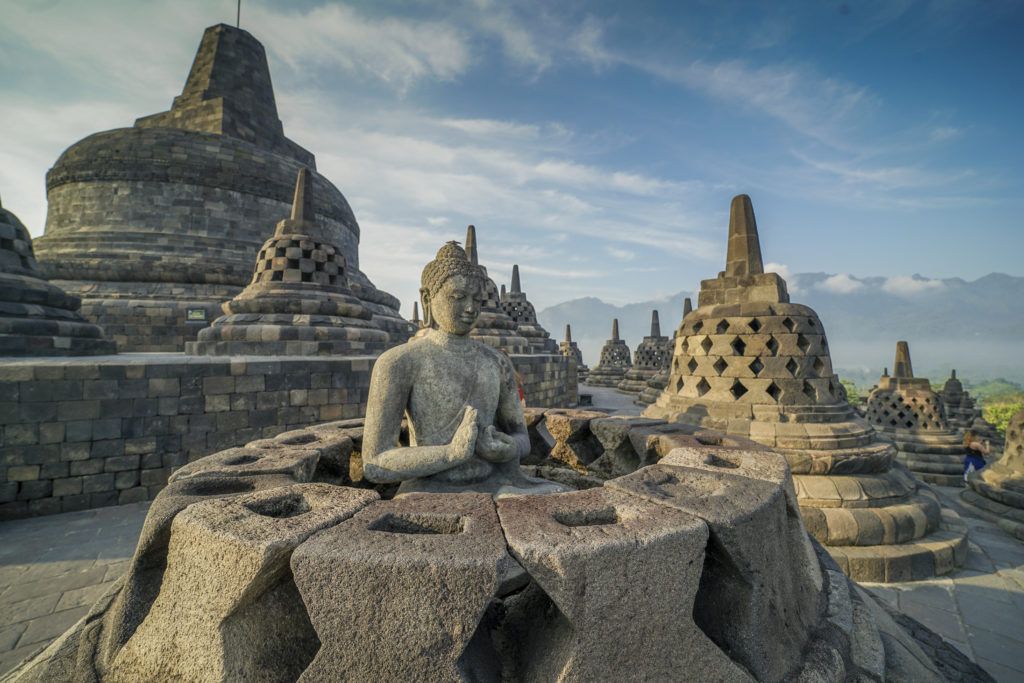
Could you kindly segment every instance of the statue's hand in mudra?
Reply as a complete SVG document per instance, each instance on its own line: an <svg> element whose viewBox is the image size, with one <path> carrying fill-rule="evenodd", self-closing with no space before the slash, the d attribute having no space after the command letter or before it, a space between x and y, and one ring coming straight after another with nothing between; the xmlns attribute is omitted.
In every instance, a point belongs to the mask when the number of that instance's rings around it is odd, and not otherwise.
<svg viewBox="0 0 1024 683"><path fill-rule="evenodd" d="M478 442L478 426L477 422L478 412L475 408L467 405L464 410L463 418L447 448L448 459L451 465L458 465L472 458L477 448Z"/></svg>
<svg viewBox="0 0 1024 683"><path fill-rule="evenodd" d="M491 462L500 463L510 461L519 456L516 443L511 436L496 429L492 426L488 426L478 437L476 445L476 454L483 459Z"/></svg>

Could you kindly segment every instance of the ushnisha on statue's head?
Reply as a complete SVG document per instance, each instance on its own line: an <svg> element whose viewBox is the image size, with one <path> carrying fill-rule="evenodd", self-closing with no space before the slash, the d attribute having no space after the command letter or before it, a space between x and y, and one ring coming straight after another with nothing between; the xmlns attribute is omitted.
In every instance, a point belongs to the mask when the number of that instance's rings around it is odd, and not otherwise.
<svg viewBox="0 0 1024 683"><path fill-rule="evenodd" d="M420 293L425 327L434 328L453 335L464 336L469 333L480 312L480 292L482 283L480 269L472 264L465 251L456 241L449 241L439 249L435 259L428 263L422 272Z"/></svg>

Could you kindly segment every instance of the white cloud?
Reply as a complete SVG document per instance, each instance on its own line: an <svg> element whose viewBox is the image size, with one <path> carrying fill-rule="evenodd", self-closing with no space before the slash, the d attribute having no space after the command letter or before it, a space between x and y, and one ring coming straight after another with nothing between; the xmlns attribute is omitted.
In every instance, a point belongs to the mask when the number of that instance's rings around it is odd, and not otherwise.
<svg viewBox="0 0 1024 683"><path fill-rule="evenodd" d="M887 292L899 296L913 296L924 293L937 291L943 289L945 285L941 280L924 278L917 276L910 276L902 275L887 278L882 285L882 289Z"/></svg>
<svg viewBox="0 0 1024 683"><path fill-rule="evenodd" d="M621 261L631 261L637 258L637 254L633 251L612 246L606 246L605 249L608 254Z"/></svg>
<svg viewBox="0 0 1024 683"><path fill-rule="evenodd" d="M836 294L850 294L863 288L864 284L847 273L841 273L830 276L815 286L818 288Z"/></svg>
<svg viewBox="0 0 1024 683"><path fill-rule="evenodd" d="M255 5L247 13L246 27L256 32L277 56L297 68L309 65L344 69L354 74L373 77L403 92L423 80L452 81L466 72L473 60L469 39L459 28L447 22L397 18L371 18L343 4L327 4L302 12L288 12Z"/></svg>

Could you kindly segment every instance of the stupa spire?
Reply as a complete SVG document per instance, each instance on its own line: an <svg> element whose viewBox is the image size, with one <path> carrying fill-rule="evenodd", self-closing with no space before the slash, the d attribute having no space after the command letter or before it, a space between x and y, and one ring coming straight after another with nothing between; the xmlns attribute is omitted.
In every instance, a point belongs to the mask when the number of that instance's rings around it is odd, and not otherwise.
<svg viewBox="0 0 1024 683"><path fill-rule="evenodd" d="M290 217L277 223L275 235L279 236L290 233L305 234L316 237L324 237L320 235L321 229L315 218L314 207L314 196L311 176L308 168L303 167L298 173L293 198Z"/></svg>
<svg viewBox="0 0 1024 683"><path fill-rule="evenodd" d="M617 318L614 318L612 326L612 335L611 339L614 341L619 341L619 322Z"/></svg>
<svg viewBox="0 0 1024 683"><path fill-rule="evenodd" d="M951 372L951 379L957 379L956 369L952 369Z"/></svg>
<svg viewBox="0 0 1024 683"><path fill-rule="evenodd" d="M511 285L511 293L521 293L521 284L520 279L519 268L517 264L514 264L513 267Z"/></svg>
<svg viewBox="0 0 1024 683"><path fill-rule="evenodd" d="M413 314L412 321L418 328L421 323L419 314L419 310L418 301L413 301Z"/></svg>
<svg viewBox="0 0 1024 683"><path fill-rule="evenodd" d="M683 319L693 311L692 302L690 297L685 297L683 304Z"/></svg>
<svg viewBox="0 0 1024 683"><path fill-rule="evenodd" d="M293 221L300 222L307 220L313 221L314 217L312 187L306 188L309 183L309 172L307 168L302 168L299 172L294 193L291 217Z"/></svg>
<svg viewBox="0 0 1024 683"><path fill-rule="evenodd" d="M762 274L764 270L756 222L751 200L748 195L743 194L734 197L731 203L726 268L725 272L726 276L744 276Z"/></svg>
<svg viewBox="0 0 1024 683"><path fill-rule="evenodd" d="M661 335L659 313L656 309L652 311L650 337L660 337Z"/></svg>
<svg viewBox="0 0 1024 683"><path fill-rule="evenodd" d="M465 250L470 261L474 265L479 265L477 247L476 230L474 225L469 225L467 228L467 233L465 243Z"/></svg>
<svg viewBox="0 0 1024 683"><path fill-rule="evenodd" d="M908 342L904 341L897 341L896 352L894 364L893 377L900 378L914 378Z"/></svg>
<svg viewBox="0 0 1024 683"><path fill-rule="evenodd" d="M565 330L565 342L570 343L572 342L571 325L566 323Z"/></svg>

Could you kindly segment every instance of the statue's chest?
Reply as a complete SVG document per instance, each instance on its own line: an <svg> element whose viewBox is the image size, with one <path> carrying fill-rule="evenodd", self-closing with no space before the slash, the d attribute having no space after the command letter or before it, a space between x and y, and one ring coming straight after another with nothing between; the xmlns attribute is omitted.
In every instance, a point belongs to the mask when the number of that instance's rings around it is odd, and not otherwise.
<svg viewBox="0 0 1024 683"><path fill-rule="evenodd" d="M488 358L461 358L443 357L421 367L411 392L410 403L413 413L428 418L435 428L445 425L468 404L480 411L480 420L483 425L491 424L499 401L502 380L500 367Z"/></svg>

